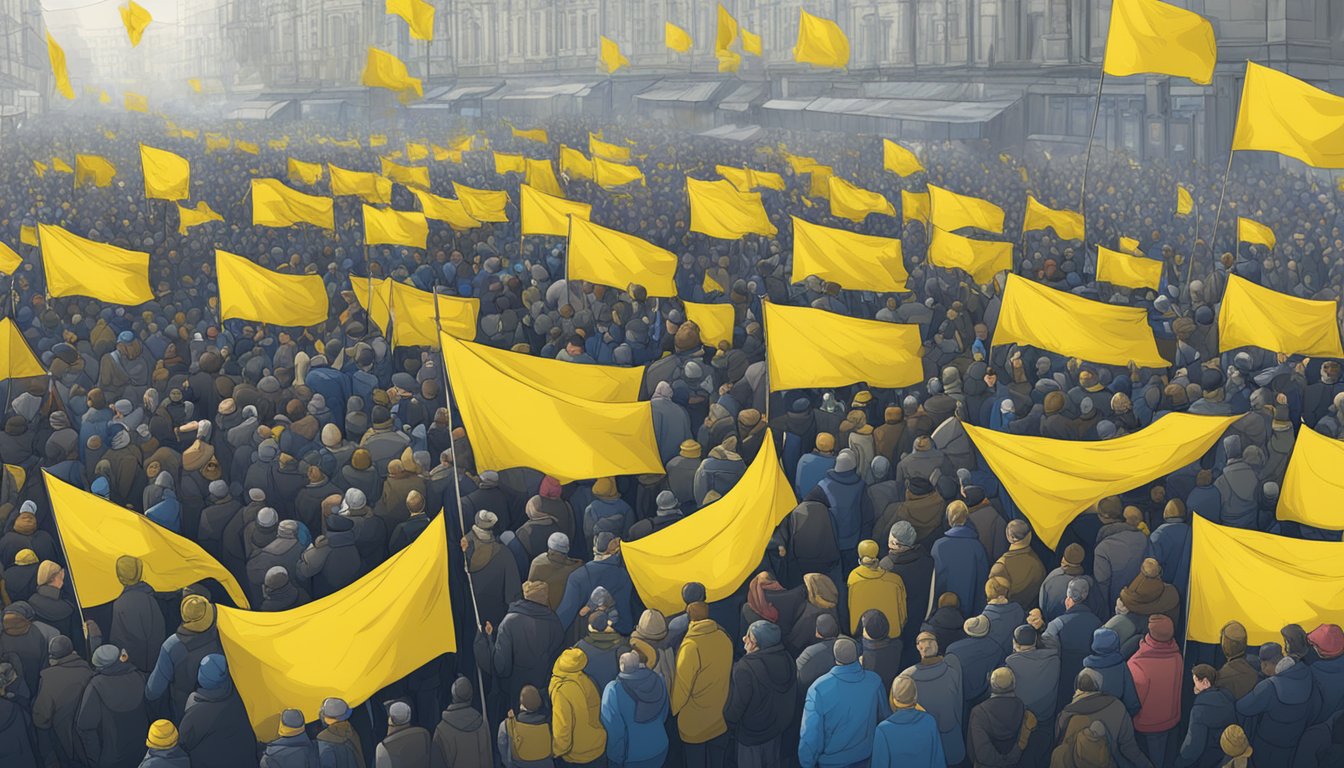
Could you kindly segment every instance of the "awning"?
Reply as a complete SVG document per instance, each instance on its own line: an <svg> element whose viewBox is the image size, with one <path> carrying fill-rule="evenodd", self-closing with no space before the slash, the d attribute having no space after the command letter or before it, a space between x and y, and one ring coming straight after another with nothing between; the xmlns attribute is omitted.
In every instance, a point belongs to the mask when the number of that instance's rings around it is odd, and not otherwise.
<svg viewBox="0 0 1344 768"><path fill-rule="evenodd" d="M234 120L272 120L293 104L293 100L282 100L280 101L249 101L231 109L227 117Z"/></svg>
<svg viewBox="0 0 1344 768"><path fill-rule="evenodd" d="M931 101L907 99L884 99L819 97L805 107L805 111L830 114L847 115L939 123L985 123L993 119L1020 100L1016 99L973 102Z"/></svg>
<svg viewBox="0 0 1344 768"><path fill-rule="evenodd" d="M445 103L480 98L489 95L503 86L502 82L495 83L453 87L438 95L430 95L425 100L439 103Z"/></svg>
<svg viewBox="0 0 1344 768"><path fill-rule="evenodd" d="M732 93L718 103L719 110L738 112L746 112L759 102L765 101L769 94L769 86L765 83L741 83Z"/></svg>
<svg viewBox="0 0 1344 768"><path fill-rule="evenodd" d="M530 101L545 100L557 97L585 97L597 83L585 82L576 82L541 84L528 84L520 82L510 82L500 89L485 97L485 101Z"/></svg>
<svg viewBox="0 0 1344 768"><path fill-rule="evenodd" d="M763 109L770 110L779 111L800 112L806 109L811 103L811 99L798 100L780 99L772 99L765 102L762 106Z"/></svg>
<svg viewBox="0 0 1344 768"><path fill-rule="evenodd" d="M645 101L663 103L684 103L695 104L710 101L722 89L726 89L727 81L685 81L663 80L635 95L635 99Z"/></svg>
<svg viewBox="0 0 1344 768"><path fill-rule="evenodd" d="M723 140L741 142L751 141L758 137L764 131L760 126L754 125L739 126L734 124L726 124L697 134L698 136Z"/></svg>

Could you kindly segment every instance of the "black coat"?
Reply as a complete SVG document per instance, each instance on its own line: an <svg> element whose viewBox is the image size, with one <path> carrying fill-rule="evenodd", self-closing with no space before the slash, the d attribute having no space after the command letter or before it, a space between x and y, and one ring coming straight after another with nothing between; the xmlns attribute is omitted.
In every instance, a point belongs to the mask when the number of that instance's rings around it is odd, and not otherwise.
<svg viewBox="0 0 1344 768"><path fill-rule="evenodd" d="M506 707L516 707L521 689L526 685L533 685L539 690L546 690L550 679L553 661L564 647L564 630L556 614L547 607L527 600L518 600L509 606L508 612L496 628L493 637L483 634L477 635L475 655L479 666L485 674L495 678L502 690Z"/></svg>
<svg viewBox="0 0 1344 768"><path fill-rule="evenodd" d="M29 739L29 730L26 712L12 699L0 696L0 764L8 768L37 768L38 764L34 748Z"/></svg>
<svg viewBox="0 0 1344 768"><path fill-rule="evenodd" d="M883 690L890 691L891 684L906 666L902 661L903 647L900 638L890 638L880 641L862 638L861 662L863 668L876 673L882 682Z"/></svg>
<svg viewBox="0 0 1344 768"><path fill-rule="evenodd" d="M361 559L355 541L353 530L328 532L320 546L316 544L304 552L299 567L299 576L311 580L311 592L314 598L324 597L337 591L357 580L362 572Z"/></svg>
<svg viewBox="0 0 1344 768"><path fill-rule="evenodd" d="M1230 693L1218 687L1211 687L1196 695L1188 717L1189 724L1175 763L1176 768L1217 768L1224 755L1220 742L1220 737L1226 727L1238 721L1235 706L1235 701Z"/></svg>
<svg viewBox="0 0 1344 768"><path fill-rule="evenodd" d="M37 729L50 732L58 756L64 764L73 764L77 751L77 738L74 727L75 718L84 690L94 673L88 663L73 652L66 657L55 661L42 670L36 697L33 703L33 722ZM1 760L0 764L8 765Z"/></svg>
<svg viewBox="0 0 1344 768"><path fill-rule="evenodd" d="M316 744L304 732L294 736L281 737L267 744L260 763L261 768L321 768Z"/></svg>
<svg viewBox="0 0 1344 768"><path fill-rule="evenodd" d="M56 587L47 585L38 587L35 594L28 601L33 609L36 620L47 624L72 641L76 650L82 653L85 642L80 620L80 614L72 603L64 598Z"/></svg>
<svg viewBox="0 0 1344 768"><path fill-rule="evenodd" d="M111 624L107 642L126 651L131 664L146 674L153 669L160 649L167 635L163 613L150 586L142 581L125 587L122 593L113 603Z"/></svg>
<svg viewBox="0 0 1344 768"><path fill-rule="evenodd" d="M190 755L192 768L244 768L257 765L257 756L249 719L241 699L230 682L221 687L208 690L200 689L190 695L179 726L179 745Z"/></svg>
<svg viewBox="0 0 1344 768"><path fill-rule="evenodd" d="M482 715L468 703L450 705L443 713L433 735L430 762L431 768L469 768L492 765L492 751L491 740Z"/></svg>
<svg viewBox="0 0 1344 768"><path fill-rule="evenodd" d="M384 761L391 768L422 768L428 766L432 743L431 734L426 730L418 726L403 726L395 731L390 731L388 736L376 746L376 755L377 765L382 766Z"/></svg>
<svg viewBox="0 0 1344 768"><path fill-rule="evenodd" d="M1022 753L1018 745L1018 738L1027 710L1022 701L1014 695L993 696L971 709L967 732L967 755L976 768L983 766L994 768L1010 768L1017 765Z"/></svg>
<svg viewBox="0 0 1344 768"><path fill-rule="evenodd" d="M732 665L729 697L724 709L724 720L735 733L738 745L753 746L765 743L782 735L791 725L797 697L797 673L794 661L783 647L779 644L746 655Z"/></svg>
<svg viewBox="0 0 1344 768"><path fill-rule="evenodd" d="M135 768L145 752L144 741L150 722L146 711L144 691L145 676L127 662L118 661L97 672L86 687L76 715L75 726L88 762L98 768Z"/></svg>
<svg viewBox="0 0 1344 768"><path fill-rule="evenodd" d="M482 623L489 621L497 625L501 622L511 604L522 596L521 581L515 557L508 549L497 541L484 542L469 534L470 549L466 555Z"/></svg>

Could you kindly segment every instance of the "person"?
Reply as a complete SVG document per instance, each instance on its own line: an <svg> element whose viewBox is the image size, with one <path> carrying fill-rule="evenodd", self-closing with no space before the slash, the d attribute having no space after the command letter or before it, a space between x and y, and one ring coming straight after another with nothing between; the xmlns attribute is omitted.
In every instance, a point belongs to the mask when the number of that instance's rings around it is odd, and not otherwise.
<svg viewBox="0 0 1344 768"><path fill-rule="evenodd" d="M260 768L321 768L317 746L305 731L304 715L298 709L285 709L281 714L276 739L267 743L260 761Z"/></svg>
<svg viewBox="0 0 1344 768"><path fill-rule="evenodd" d="M1133 676L1120 649L1118 635L1112 629L1101 627L1094 631L1091 646L1092 653L1083 659L1084 667L1096 671L1101 682L1101 690L1119 699L1131 716L1138 712L1140 703L1135 687Z"/></svg>
<svg viewBox="0 0 1344 768"><path fill-rule="evenodd" d="M394 701L387 704L388 735L375 747L375 768L415 768L428 765L431 745L431 736L427 730L412 723L412 707L404 701Z"/></svg>
<svg viewBox="0 0 1344 768"><path fill-rule="evenodd" d="M145 698L158 701L167 692L170 710L180 722L188 697L195 688L198 670L203 659L210 654L223 654L215 621L215 607L203 595L187 594L180 602L181 623L177 631L163 642L153 669L145 683Z"/></svg>
<svg viewBox="0 0 1344 768"><path fill-rule="evenodd" d="M613 768L657 768L664 764L669 748L667 732L664 725L670 710L668 690L662 679L646 666L639 652L629 651L620 656L618 677L606 685L601 697L601 721L607 735L606 748L607 765Z"/></svg>
<svg viewBox="0 0 1344 768"><path fill-rule="evenodd" d="M599 690L604 690L607 685L619 675L619 657L630 649L627 639L615 632L610 620L604 610L600 609L588 614L587 634L574 646L584 652L587 661L584 671ZM599 587L601 599L605 601L611 600L604 589Z"/></svg>
<svg viewBox="0 0 1344 768"><path fill-rule="evenodd" d="M195 768L218 768L255 766L257 762L254 740L237 738L237 734L246 732L250 725L246 709L229 676L229 670L224 655L210 653L200 661L197 677L197 689L189 696L179 728L180 743Z"/></svg>
<svg viewBox="0 0 1344 768"><path fill-rule="evenodd" d="M920 655L919 663L903 671L900 677L912 680L920 691L921 705L935 718L945 757L950 765L957 765L965 759L965 745L962 726L964 714L963 677L959 662L955 656L943 656L939 654L939 645L936 636L930 632L921 632L917 639L916 645Z"/></svg>
<svg viewBox="0 0 1344 768"><path fill-rule="evenodd" d="M500 692L498 711L503 712L505 702L515 702L524 685L531 685L539 689L546 685L551 673L551 661L564 645L564 632L557 617L549 607L549 587L545 581L527 581L522 586L523 598L514 602L497 628L487 621L476 638L474 652L480 670L494 679Z"/></svg>
<svg viewBox="0 0 1344 768"><path fill-rule="evenodd" d="M899 576L905 586L907 599L906 621L898 633L902 650L902 668L915 663L918 657L914 645L922 624L934 610L934 561L926 549L917 545L917 531L907 520L898 520L890 526L887 540L888 552L879 563L880 567Z"/></svg>
<svg viewBox="0 0 1344 768"><path fill-rule="evenodd" d="M1251 744L1257 754L1256 762L1266 765L1291 765L1315 707L1319 706L1309 666L1284 655L1281 645L1270 642L1261 646L1259 654L1262 678L1249 693L1237 700L1236 708L1239 719L1255 718Z"/></svg>
<svg viewBox="0 0 1344 768"><path fill-rule="evenodd" d="M1060 565L1046 576L1042 583L1038 597L1038 604L1045 622L1050 622L1067 610L1065 606L1066 593L1069 582L1076 578L1088 581L1089 606L1095 614L1099 612L1097 600L1099 593L1093 580L1083 570L1084 551L1082 546L1075 542L1067 545L1061 557Z"/></svg>
<svg viewBox="0 0 1344 768"><path fill-rule="evenodd" d="M592 680L583 671L588 661L582 650L571 648L563 651L555 662L548 690L552 708L552 735L554 756L563 760L565 764L578 766L601 765L605 754L606 734L600 719L600 696Z"/></svg>
<svg viewBox="0 0 1344 768"><path fill-rule="evenodd" d="M489 733L481 713L472 706L474 691L471 683L466 677L457 677L450 689L451 703L442 713L434 731L430 759L430 768L466 768L470 766L489 765L492 759ZM546 733L547 754L550 754L550 732Z"/></svg>
<svg viewBox="0 0 1344 768"><path fill-rule="evenodd" d="M686 615L689 620L687 631L678 648L670 711L676 719L678 733L684 745L687 768L721 767L725 764L728 740L724 709L729 697L733 647L727 635L709 615L709 607L703 602L696 601L687 605Z"/></svg>
<svg viewBox="0 0 1344 768"><path fill-rule="evenodd" d="M742 639L745 655L732 666L729 697L724 710L724 719L737 745L736 765L740 768L766 768L779 764L783 758L781 751L786 729L791 725L798 695L796 665L782 644L780 627L769 621L759 620L752 623Z"/></svg>
<svg viewBox="0 0 1344 768"><path fill-rule="evenodd" d="M835 666L810 687L805 698L798 751L798 758L802 768L838 768L862 763L871 759L877 724L891 713L877 674L863 669L858 662L858 647L853 640L842 636L834 644Z"/></svg>
<svg viewBox="0 0 1344 768"><path fill-rule="evenodd" d="M1031 546L1033 539L1031 527L1025 520L1016 519L1007 523L1004 533L1009 544L1008 549L995 563L1002 567L1009 586L1007 599L1021 606L1024 612L1036 607L1041 587L1046 575L1045 568Z"/></svg>
<svg viewBox="0 0 1344 768"><path fill-rule="evenodd" d="M989 698L973 707L970 712L967 733L967 757L976 768L996 766L1012 766L1018 763L1037 724L1035 716L1015 693L1015 677L1011 669L1001 666L990 673L988 682Z"/></svg>
<svg viewBox="0 0 1344 768"><path fill-rule="evenodd" d="M166 638L163 613L158 604L153 589L142 580L143 566L138 558L124 554L115 562L115 574L124 589L112 604L112 621L108 635L108 642L126 650L136 668L147 674L153 670L156 657Z"/></svg>
<svg viewBox="0 0 1344 768"><path fill-rule="evenodd" d="M79 755L74 724L76 714L84 689L94 673L88 662L75 653L71 641L59 634L49 641L48 666L42 669L32 710L33 727L37 729L40 743L52 744L59 764L78 765Z"/></svg>
<svg viewBox="0 0 1344 768"><path fill-rule="evenodd" d="M1050 726L1053 722L1057 706L1060 670L1059 648L1056 644L1041 641L1039 632L1031 624L1023 624L1015 629L1013 636L1013 653L1006 658L1004 666L1013 672L1016 692L1035 719L1039 727L1033 729L1022 755L1022 762L1029 765L1044 761L1054 743L1054 735Z"/></svg>
<svg viewBox="0 0 1344 768"><path fill-rule="evenodd" d="M1243 728L1239 724L1233 723L1226 727L1219 738L1219 744L1222 754L1219 765L1234 768L1241 768L1252 765L1250 759L1256 753ZM1274 765L1265 761L1262 756L1255 764Z"/></svg>
<svg viewBox="0 0 1344 768"><path fill-rule="evenodd" d="M1307 635L1307 639L1316 656L1309 666L1317 688L1321 693L1322 697L1318 718L1323 721L1328 720L1344 709L1344 631L1338 624L1322 624Z"/></svg>
<svg viewBox="0 0 1344 768"><path fill-rule="evenodd" d="M192 761L180 745L178 731L170 721L159 718L150 725L145 741L146 751L139 764L139 768L191 768Z"/></svg>
<svg viewBox="0 0 1344 768"><path fill-rule="evenodd" d="M1104 600L1103 605L1110 606L1120 597L1120 590L1130 584L1139 573L1143 561L1151 555L1151 549L1148 537L1136 527L1126 521L1117 499L1110 497L1098 503L1098 517L1103 524L1098 536L1093 561L1093 574Z"/></svg>
<svg viewBox="0 0 1344 768"><path fill-rule="evenodd" d="M1239 621L1229 621L1220 630L1220 649L1226 662L1219 668L1215 686L1226 690L1236 701L1250 693L1260 680L1260 672L1248 662L1247 647L1247 633L1245 628Z"/></svg>
<svg viewBox="0 0 1344 768"><path fill-rule="evenodd" d="M1162 614L1155 614L1149 618L1147 635L1141 641L1138 651L1128 659L1127 665L1132 677L1140 706L1133 719L1134 728L1140 742L1155 766L1165 765L1171 735L1181 718L1181 679L1184 673L1184 662L1179 648L1174 639L1174 625L1170 618Z"/></svg>
<svg viewBox="0 0 1344 768"><path fill-rule="evenodd" d="M857 546L859 565L850 572L847 582L850 632L856 636L859 632L861 618L866 611L873 609L882 612L898 631L905 625L907 606L907 592L900 576L879 566L877 543L866 539Z"/></svg>
<svg viewBox="0 0 1344 768"><path fill-rule="evenodd" d="M12 765L16 768L38 768L38 759L29 736L26 709L18 700L16 689L21 685L19 676L10 662L0 662L0 759L7 768Z"/></svg>
<svg viewBox="0 0 1344 768"><path fill-rule="evenodd" d="M1216 685L1217 671L1209 664L1197 664L1191 674L1195 696L1188 718L1188 726L1174 763L1175 768L1215 768L1220 765L1223 755L1219 740L1225 729L1237 721L1236 702L1230 694Z"/></svg>
<svg viewBox="0 0 1344 768"><path fill-rule="evenodd" d="M497 742L501 764L506 768L550 768L554 766L553 755L553 737L550 725L539 690L535 686L525 685L520 692L517 712L510 710L504 721L500 724ZM486 752L483 764L488 764L489 756Z"/></svg>
<svg viewBox="0 0 1344 768"><path fill-rule="evenodd" d="M347 703L339 697L329 697L322 702L319 712L319 719L323 727L316 737L319 760L322 768L364 768L365 764L360 738L349 721L352 712Z"/></svg>
<svg viewBox="0 0 1344 768"><path fill-rule="evenodd" d="M1086 659L1091 652L1095 631L1101 628L1101 620L1087 607L1090 586L1087 580L1076 578L1069 582L1066 593L1065 612L1045 625L1038 611L1034 611L1028 620L1042 635L1043 639L1058 646L1060 653L1060 689L1057 701L1061 707L1071 698L1075 689L1073 682L1084 667Z"/></svg>
<svg viewBox="0 0 1344 768"><path fill-rule="evenodd" d="M1084 669L1079 672L1075 683L1076 693L1072 701L1063 708L1057 718L1055 726L1056 737L1060 743L1059 749L1067 746L1070 750L1081 732L1098 723L1103 725L1110 754L1122 757L1137 768L1152 768L1152 763L1138 746L1134 736L1132 721L1123 704L1116 697L1101 691L1101 676L1094 669Z"/></svg>
<svg viewBox="0 0 1344 768"><path fill-rule="evenodd" d="M947 765L937 724L934 718L919 705L917 684L909 677L899 677L891 683L889 702L893 713L878 724L875 733L870 768L943 768Z"/></svg>
<svg viewBox="0 0 1344 768"><path fill-rule="evenodd" d="M662 613L655 609L645 609L630 638L631 647L641 656L645 665L662 680L670 696L674 684L677 649L672 645L666 619Z"/></svg>
<svg viewBox="0 0 1344 768"><path fill-rule="evenodd" d="M584 563L581 559L569 557L570 539L565 533L555 532L547 538L546 551L536 556L530 564L527 576L527 581L542 582L547 585L548 607L553 611L557 610L562 602L569 576Z"/></svg>
<svg viewBox="0 0 1344 768"><path fill-rule="evenodd" d="M989 567L987 555L974 528L969 525L967 507L960 499L947 505L946 514L948 528L932 546L932 555L935 565L935 589L937 593L952 592L957 595L960 605L965 612L978 612L983 607L984 601L981 590L988 577Z"/></svg>
<svg viewBox="0 0 1344 768"><path fill-rule="evenodd" d="M144 675L132 666L125 651L111 645L102 645L95 650L92 661L94 675L85 688L75 716L75 728L85 760L97 768L112 768L136 765L142 756L140 734L147 732L150 722L146 713Z"/></svg>

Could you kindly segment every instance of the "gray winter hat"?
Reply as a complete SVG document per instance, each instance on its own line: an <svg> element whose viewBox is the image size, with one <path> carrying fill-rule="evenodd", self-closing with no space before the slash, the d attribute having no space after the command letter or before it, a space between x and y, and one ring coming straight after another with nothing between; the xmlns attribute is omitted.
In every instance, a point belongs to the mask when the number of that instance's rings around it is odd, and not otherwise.
<svg viewBox="0 0 1344 768"><path fill-rule="evenodd" d="M279 520L277 511L270 507L266 507L259 510L256 520L257 526L264 529L274 529L278 524Z"/></svg>
<svg viewBox="0 0 1344 768"><path fill-rule="evenodd" d="M342 698L332 697L324 700L321 706L320 713L321 717L337 721L342 721L346 720L350 717L351 711L347 703Z"/></svg>
<svg viewBox="0 0 1344 768"><path fill-rule="evenodd" d="M674 512L679 510L679 503L675 494L669 490L663 490L656 496L657 513L668 512Z"/></svg>
<svg viewBox="0 0 1344 768"><path fill-rule="evenodd" d="M917 537L917 533L912 524L904 520L900 520L892 525L889 535L889 542L894 542L902 546L911 547L915 544Z"/></svg>
<svg viewBox="0 0 1344 768"><path fill-rule="evenodd" d="M103 669L118 661L121 654L121 649L114 645L106 644L97 648L92 655L92 664L95 669Z"/></svg>
<svg viewBox="0 0 1344 768"><path fill-rule="evenodd" d="M210 496L221 499L229 497L228 484L222 480L214 480L209 484L208 489Z"/></svg>
<svg viewBox="0 0 1344 768"><path fill-rule="evenodd" d="M367 505L367 499L365 494L360 488L351 488L346 491L344 499L344 503L347 510L363 510Z"/></svg>
<svg viewBox="0 0 1344 768"><path fill-rule="evenodd" d="M569 537L563 533L557 532L550 535L547 540L547 546L548 550L565 553L569 551L570 544Z"/></svg>
<svg viewBox="0 0 1344 768"><path fill-rule="evenodd" d="M411 718L412 712L410 705L403 701L398 700L388 703L387 708L389 724L393 726L403 726L409 723Z"/></svg>
<svg viewBox="0 0 1344 768"><path fill-rule="evenodd" d="M837 472L851 471L856 469L857 465L857 461L854 452L847 448L841 450L837 455L835 466Z"/></svg>
<svg viewBox="0 0 1344 768"><path fill-rule="evenodd" d="M854 663L858 660L858 650L857 645L853 639L846 637L840 637L835 642L833 646L833 654L837 665L844 665Z"/></svg>
<svg viewBox="0 0 1344 768"><path fill-rule="evenodd" d="M73 652L73 646L71 640L63 635L57 635L52 637L48 644L48 653L50 658L54 660L64 658Z"/></svg>

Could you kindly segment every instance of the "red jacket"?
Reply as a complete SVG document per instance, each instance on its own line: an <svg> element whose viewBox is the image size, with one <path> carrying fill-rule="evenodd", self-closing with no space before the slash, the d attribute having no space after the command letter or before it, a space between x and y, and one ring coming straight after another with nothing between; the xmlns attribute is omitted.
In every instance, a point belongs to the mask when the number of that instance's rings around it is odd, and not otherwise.
<svg viewBox="0 0 1344 768"><path fill-rule="evenodd" d="M1160 733L1174 728L1179 722L1181 714L1181 687L1183 676L1183 661L1177 644L1172 640L1160 642L1153 640L1152 635L1146 635L1141 642L1139 648L1127 663L1130 670L1141 706L1133 718L1134 731L1141 733Z"/></svg>

